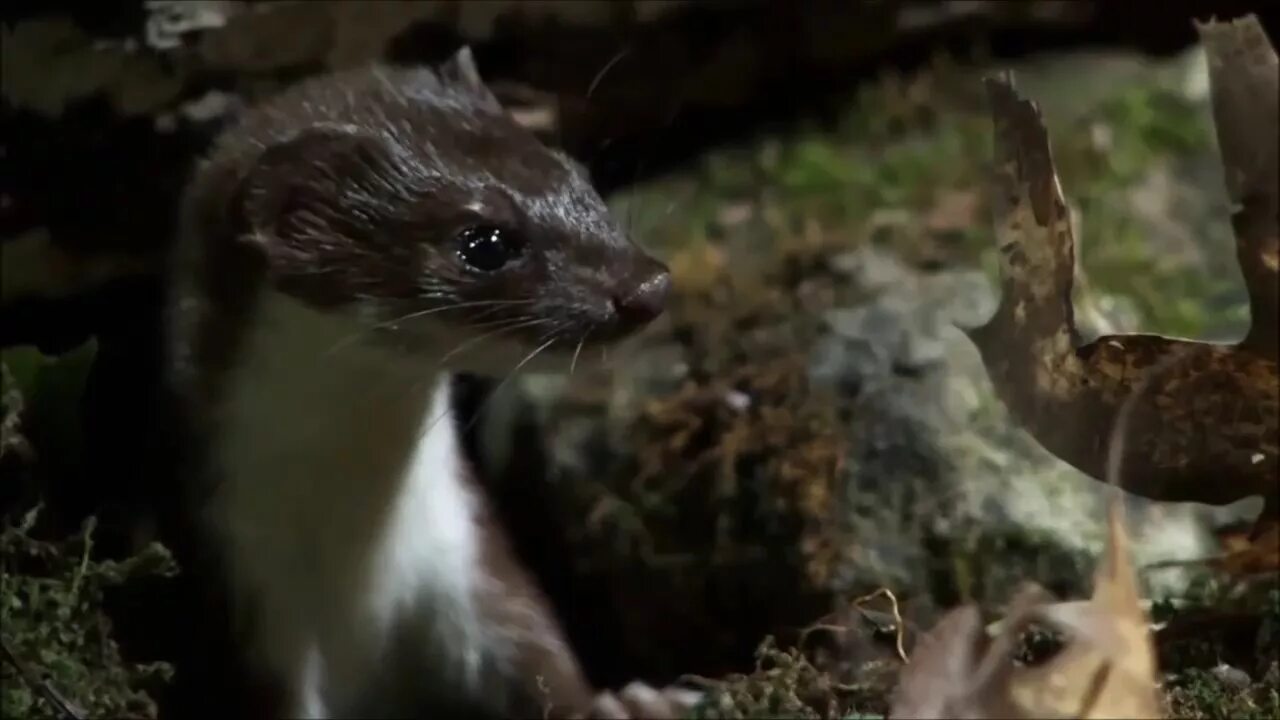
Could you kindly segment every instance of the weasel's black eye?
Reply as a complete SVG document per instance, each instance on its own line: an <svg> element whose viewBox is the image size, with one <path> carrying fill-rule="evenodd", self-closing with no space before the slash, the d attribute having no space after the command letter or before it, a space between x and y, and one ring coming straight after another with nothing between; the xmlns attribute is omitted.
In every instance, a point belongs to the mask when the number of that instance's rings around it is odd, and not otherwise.
<svg viewBox="0 0 1280 720"><path fill-rule="evenodd" d="M460 246L458 252L461 259L468 265L477 270L491 272L500 269L520 254L522 244L514 232L491 226L478 226L464 230L459 236Z"/></svg>

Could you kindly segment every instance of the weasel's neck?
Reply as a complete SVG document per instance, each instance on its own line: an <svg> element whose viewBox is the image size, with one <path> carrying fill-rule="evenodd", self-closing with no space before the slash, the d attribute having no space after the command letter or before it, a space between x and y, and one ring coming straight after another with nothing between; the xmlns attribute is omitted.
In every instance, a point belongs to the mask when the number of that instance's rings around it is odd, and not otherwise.
<svg viewBox="0 0 1280 720"><path fill-rule="evenodd" d="M221 482L212 510L215 527L224 534L233 583L257 621L260 658L291 687L297 713L317 715L339 710L371 692L387 693L369 686L395 635L409 628L428 639L421 652L452 667L423 668L431 675L459 673L443 682L464 682L477 671L483 642L474 599L480 555L477 504L449 408L448 375L435 369L436 358L407 358L360 341L357 324L313 311L283 296L266 293L225 386L225 400L218 409L215 457Z"/></svg>

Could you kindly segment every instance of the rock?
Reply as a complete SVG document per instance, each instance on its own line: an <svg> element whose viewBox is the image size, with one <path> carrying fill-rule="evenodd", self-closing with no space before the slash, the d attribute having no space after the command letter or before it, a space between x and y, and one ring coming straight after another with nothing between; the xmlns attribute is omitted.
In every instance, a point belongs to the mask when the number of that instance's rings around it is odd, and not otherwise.
<svg viewBox="0 0 1280 720"><path fill-rule="evenodd" d="M1225 685L1237 690L1243 690L1249 688L1252 683L1252 679L1245 671L1223 663L1220 663L1214 667L1210 671L1212 675Z"/></svg>

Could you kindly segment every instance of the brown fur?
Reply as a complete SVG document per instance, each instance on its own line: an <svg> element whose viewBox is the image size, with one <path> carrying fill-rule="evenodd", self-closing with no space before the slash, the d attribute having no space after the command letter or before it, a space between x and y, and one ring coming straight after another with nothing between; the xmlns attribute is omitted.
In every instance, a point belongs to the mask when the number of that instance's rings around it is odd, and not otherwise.
<svg viewBox="0 0 1280 720"><path fill-rule="evenodd" d="M323 312L373 311L373 322L480 301L505 300L519 305L452 310L438 317L463 332L473 325L528 316L551 320L565 339L606 342L637 329L660 310L667 283L666 268L634 246L616 226L579 165L545 147L507 115L480 82L465 50L442 70L370 68L309 80L252 110L227 132L195 173L185 197L175 274L194 284L177 288L173 308L175 385L186 407L191 437L205 442L219 431L217 409L263 288L270 287ZM490 687L449 710L485 715L556 716L586 710L594 695L543 596L518 562L493 514L485 507L481 526L485 582L480 592L485 618L510 645L508 662L489 674ZM269 682L201 668L213 686L201 714L217 707L268 718L281 710ZM497 272L477 272L462 261L457 242L461 229L478 224L498 226L524 243L518 258ZM217 480L216 461L198 441L187 448L196 508ZM223 606L206 629L211 638L231 636ZM545 338L545 327L523 331L521 339L532 344ZM217 557L206 548L204 569L216 567Z"/></svg>

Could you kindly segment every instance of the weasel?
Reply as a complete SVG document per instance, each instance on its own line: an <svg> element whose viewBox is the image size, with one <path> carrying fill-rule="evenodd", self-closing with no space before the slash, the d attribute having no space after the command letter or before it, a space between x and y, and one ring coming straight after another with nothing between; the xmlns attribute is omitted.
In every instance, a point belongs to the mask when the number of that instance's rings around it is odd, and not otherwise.
<svg viewBox="0 0 1280 720"><path fill-rule="evenodd" d="M217 551L254 668L278 690L277 712L294 718L418 716L439 708L528 716L586 711L594 695L538 589L517 565L463 454L450 404L450 375L459 371L503 376L552 357L565 368L582 347L615 342L661 314L670 283L667 267L638 248L615 223L581 167L513 121L482 82L466 47L438 70L373 66L310 79L251 109L220 136L186 188L172 275L172 378L200 448L188 468L197 475L203 536Z"/></svg>

